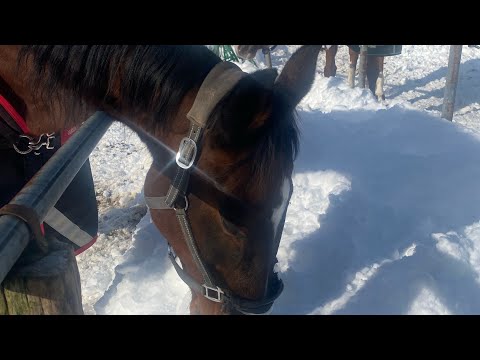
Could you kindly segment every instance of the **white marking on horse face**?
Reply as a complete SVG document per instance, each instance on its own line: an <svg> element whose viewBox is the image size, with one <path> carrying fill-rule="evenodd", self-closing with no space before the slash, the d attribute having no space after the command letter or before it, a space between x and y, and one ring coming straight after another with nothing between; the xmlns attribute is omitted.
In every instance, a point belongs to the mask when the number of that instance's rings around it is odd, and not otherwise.
<svg viewBox="0 0 480 360"><path fill-rule="evenodd" d="M282 200L279 206L274 209L271 220L273 225L274 240L276 238L280 222L288 204L289 196L291 189L289 178L285 178L283 184L281 188L281 192Z"/></svg>

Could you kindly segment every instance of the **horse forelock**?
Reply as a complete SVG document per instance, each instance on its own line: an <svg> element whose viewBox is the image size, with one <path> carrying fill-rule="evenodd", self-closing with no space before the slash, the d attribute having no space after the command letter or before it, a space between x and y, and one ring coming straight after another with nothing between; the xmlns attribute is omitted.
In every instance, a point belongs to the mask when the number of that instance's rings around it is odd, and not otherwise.
<svg viewBox="0 0 480 360"><path fill-rule="evenodd" d="M298 151L299 143L299 134L296 113L291 111L288 107L286 99L273 88L266 88L250 77L242 78L238 83L217 105L212 113L209 123L211 134L211 138L215 146L236 150L242 147L247 147L251 149L246 156L225 168L224 173L226 177L239 167L249 168L244 171L249 183L245 184L243 178L237 178L237 185L256 188L258 192L266 193L269 187L279 179L290 176L291 167L285 165L293 162ZM251 130L248 123L261 113L265 113L267 118L261 128Z"/></svg>

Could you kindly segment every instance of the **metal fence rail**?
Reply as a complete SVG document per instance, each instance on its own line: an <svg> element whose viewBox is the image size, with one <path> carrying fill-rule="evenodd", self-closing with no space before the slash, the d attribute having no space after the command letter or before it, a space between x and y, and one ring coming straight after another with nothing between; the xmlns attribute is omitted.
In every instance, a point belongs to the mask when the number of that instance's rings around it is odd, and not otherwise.
<svg viewBox="0 0 480 360"><path fill-rule="evenodd" d="M15 197L10 203L32 207L38 214L40 221L43 221L48 212L56 203L85 162L97 144L111 124L114 119L102 112L97 112L85 122L79 130L54 155L41 169L35 176ZM28 225L18 218L10 215L1 215L0 220L0 284L27 246L30 236Z"/></svg>

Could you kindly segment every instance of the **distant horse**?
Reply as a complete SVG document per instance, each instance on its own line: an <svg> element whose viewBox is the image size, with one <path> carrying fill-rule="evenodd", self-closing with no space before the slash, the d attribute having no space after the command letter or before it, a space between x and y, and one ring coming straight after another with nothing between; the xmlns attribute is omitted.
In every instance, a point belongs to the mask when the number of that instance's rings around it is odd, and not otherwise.
<svg viewBox="0 0 480 360"><path fill-rule="evenodd" d="M401 54L401 45L369 45L368 49L366 65L366 76L369 88L378 99L385 99L384 92L384 75L383 73L385 56L391 56ZM335 59L338 49L338 45L324 45L326 60L325 59L324 76L328 77L336 76L337 66L336 68ZM355 74L357 69L357 65L360 53L360 47L357 45L349 45L349 53L350 63L348 75L348 83L352 88L355 87ZM252 59L260 49L265 50L269 45L236 45L237 54L242 58L247 59Z"/></svg>
<svg viewBox="0 0 480 360"><path fill-rule="evenodd" d="M274 49L269 45L235 45L234 48L236 52L239 57L245 60L252 60L260 49L265 54ZM326 62L324 70L324 77L336 76L335 56L337 51L337 45L323 45L321 49L326 52Z"/></svg>
<svg viewBox="0 0 480 360"><path fill-rule="evenodd" d="M0 46L0 76L26 108L25 119L32 137L81 124L96 110L102 110L136 130L151 151L153 162L145 180L144 193L154 223L170 244L169 255L177 272L192 290L191 314L255 314L268 312L284 285L273 270L289 201L293 191L292 178L293 164L299 144L294 108L311 88L320 46L304 46L291 56L280 75L273 69L261 70L251 74L244 73L235 64L224 62L205 46L135 46L51 45L19 46Z"/></svg>
<svg viewBox="0 0 480 360"><path fill-rule="evenodd" d="M366 63L366 67L365 71L369 89L374 93L379 100L385 100L384 91L384 74L383 74L385 58L387 56L392 56L400 54L402 50L402 45L367 45ZM360 45L349 45L349 49L350 63L348 77L348 83L352 88L355 87L355 75L357 67L357 63L360 55Z"/></svg>

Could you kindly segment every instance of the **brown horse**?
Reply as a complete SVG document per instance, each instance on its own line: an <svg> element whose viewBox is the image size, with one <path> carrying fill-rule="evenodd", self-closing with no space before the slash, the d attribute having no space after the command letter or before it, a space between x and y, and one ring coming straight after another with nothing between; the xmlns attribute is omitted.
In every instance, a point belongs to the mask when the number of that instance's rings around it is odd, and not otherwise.
<svg viewBox="0 0 480 360"><path fill-rule="evenodd" d="M243 59L248 60L252 60L256 55L259 50L265 51L269 51L270 45L234 45L234 48L238 56Z"/></svg>
<svg viewBox="0 0 480 360"><path fill-rule="evenodd" d="M385 99L383 90L384 74L383 76L384 62L384 56L371 55L367 57L366 66L366 77L368 82L368 86L372 93L376 95L378 99ZM336 76L337 67L336 66L335 59L338 49L338 45L324 45L325 55L324 77L331 77ZM355 87L355 72L356 74L358 60L360 55L358 46L352 45L349 48L349 57L350 63L348 75L348 82L351 87ZM249 60L255 57L258 50L266 51L268 49L268 45L236 45L235 48L239 57Z"/></svg>
<svg viewBox="0 0 480 360"><path fill-rule="evenodd" d="M259 50L261 50L265 53L270 51L271 48L270 45L234 45L234 49L239 57L246 60L250 60L254 58ZM323 45L320 49L325 51L326 55L326 63L324 69L324 76L326 77L335 76L336 74L335 58L337 51L338 45Z"/></svg>
<svg viewBox="0 0 480 360"><path fill-rule="evenodd" d="M280 75L275 69L261 70L251 74L244 73L235 64L224 62L205 46L15 46L0 46L0 77L25 109L25 119L32 137L80 124L96 110L102 110L135 129L144 140L152 153L153 163L146 177L144 191L153 221L171 246L170 256L178 273L192 290L191 314L242 314L267 312L284 287L273 270L292 188L293 162L299 145L294 109L311 87L320 46L303 46L289 59Z"/></svg>
<svg viewBox="0 0 480 360"><path fill-rule="evenodd" d="M384 76L383 72L384 68L384 56L370 55L372 56L366 56L365 72L368 83L368 87L379 100L385 100L384 91ZM348 76L348 83L352 88L355 87L355 76L358 60L360 56L360 52L358 46L349 46L349 54L350 62Z"/></svg>

